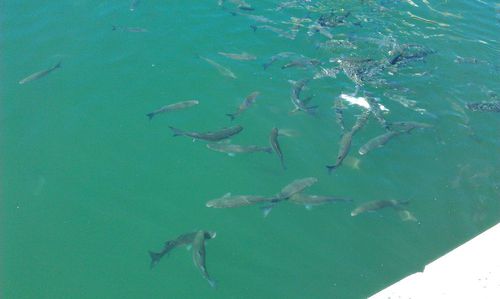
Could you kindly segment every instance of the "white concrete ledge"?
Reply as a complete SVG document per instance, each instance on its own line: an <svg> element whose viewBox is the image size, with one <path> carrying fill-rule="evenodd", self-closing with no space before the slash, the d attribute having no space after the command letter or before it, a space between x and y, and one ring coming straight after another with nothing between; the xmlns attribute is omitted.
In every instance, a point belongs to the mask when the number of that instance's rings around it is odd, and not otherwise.
<svg viewBox="0 0 500 299"><path fill-rule="evenodd" d="M437 299L445 298L462 299L500 299L500 224L498 224L426 266L423 271L411 275L368 298L371 299Z"/></svg>

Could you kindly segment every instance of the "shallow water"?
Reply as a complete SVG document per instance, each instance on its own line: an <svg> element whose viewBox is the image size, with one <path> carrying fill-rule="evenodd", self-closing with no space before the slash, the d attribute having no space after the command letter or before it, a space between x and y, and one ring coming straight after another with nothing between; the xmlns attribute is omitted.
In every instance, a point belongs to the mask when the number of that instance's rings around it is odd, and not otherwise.
<svg viewBox="0 0 500 299"><path fill-rule="evenodd" d="M74 1L67 3L10 2L0 5L1 81L0 87L1 195L1 255L0 298L323 298L364 298L414 271L500 221L499 113L473 112L464 107L468 102L500 100L498 80L500 75L499 4L494 1L313 1L277 11L278 1L248 1L256 10L239 12L230 1L219 7L216 1L141 1L130 11L130 1ZM338 68L337 60L352 57L384 61L398 45L411 44L433 52L424 58L384 68L359 87L339 69L337 76L311 80L301 95L314 95L309 105L319 105L315 117L302 112L291 113L291 81L314 77L320 67L280 69L289 59L280 59L264 71L262 64L279 52L292 52L320 60L324 68ZM434 125L433 129L418 129L389 141L385 146L360 157L358 147L385 131L374 117L354 136L350 153L339 168L329 176L324 166L335 161L342 129L336 124L333 104L342 94L353 95L361 97L368 92L387 108L386 121L417 121ZM295 179L312 176L319 180L304 193L347 197L355 202L327 204L308 210L288 202L279 203L265 219L257 207L206 209L205 203L226 193L270 196ZM271 127L295 131L293 137L279 136L287 170L282 170L276 155L264 153L242 154L233 157L207 149L205 141L173 136L168 126L195 131L208 131L239 124L245 128L231 143L267 146ZM151 270L148 250L160 251L164 242L181 234L201 229L217 231L217 238L207 241L207 269L219 286L212 290L192 263L191 252L178 248ZM354 217L349 214L360 203L378 199L411 200L407 208L419 221L402 221L391 208ZM333 35L334 47L319 46L329 38L319 33L308 35L308 26L332 8L336 16L351 12L344 22L327 29ZM263 25L243 14L265 16L278 28L290 33L290 17L306 18L293 41L261 26L254 32L249 25ZM195 98L200 105L147 119L146 114L164 105ZM228 117L252 91L261 91L254 105L231 122ZM346 128L350 129L363 109L343 101ZM31 74L51 67L61 60L62 67L39 79L21 85L17 82ZM258 59L247 61L230 60L217 52L250 53ZM228 78L198 56L206 57L231 70L238 79Z"/></svg>

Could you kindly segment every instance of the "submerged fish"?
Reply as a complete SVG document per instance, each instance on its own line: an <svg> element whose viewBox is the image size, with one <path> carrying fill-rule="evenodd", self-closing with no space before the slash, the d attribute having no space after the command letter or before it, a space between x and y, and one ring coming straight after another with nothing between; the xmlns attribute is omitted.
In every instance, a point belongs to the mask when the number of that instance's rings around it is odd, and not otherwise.
<svg viewBox="0 0 500 299"><path fill-rule="evenodd" d="M311 186L316 183L318 179L314 177L309 177L301 179L297 179L293 181L289 184L282 188L280 192L277 194L275 196L276 201L279 201L288 199L295 194L302 192L305 189Z"/></svg>
<svg viewBox="0 0 500 299"><path fill-rule="evenodd" d="M279 129L275 127L275 128L272 129L270 135L270 142L271 146L276 153L279 157L280 161L281 164L283 169L286 169L286 167L284 163L284 159L283 154L281 150L280 145L278 141L279 131Z"/></svg>
<svg viewBox="0 0 500 299"><path fill-rule="evenodd" d="M219 141L230 137L242 131L244 128L238 125L233 127L221 129L221 130L213 132L191 132L185 131L169 126L169 127L173 132L174 136L187 136L191 137L195 139L200 139L208 141Z"/></svg>
<svg viewBox="0 0 500 299"><path fill-rule="evenodd" d="M315 113L318 106L307 106L307 102L311 99L305 100L301 100L300 98L300 94L302 90L309 81L309 79L303 79L293 83L292 87L291 96L290 98L293 105L294 105L294 110L293 108L292 112L302 111L312 115Z"/></svg>
<svg viewBox="0 0 500 299"><path fill-rule="evenodd" d="M285 69L293 67L300 67L302 68L310 66L315 66L320 64L321 63L319 60L315 59L307 59L304 58L300 59L294 60L282 66L281 69Z"/></svg>
<svg viewBox="0 0 500 299"><path fill-rule="evenodd" d="M376 148L382 147L384 145L390 140L394 137L404 132L401 131L390 131L386 133L378 136L370 140L362 146L360 147L359 151L358 151L360 155L364 155Z"/></svg>
<svg viewBox="0 0 500 299"><path fill-rule="evenodd" d="M219 52L217 53L221 55L227 57L231 59L238 60L246 61L251 60L255 60L256 58L256 56L249 54L245 52L239 54L235 53L231 53Z"/></svg>
<svg viewBox="0 0 500 299"><path fill-rule="evenodd" d="M114 31L130 32L137 33L141 33L148 32L148 30L144 28L138 27L130 27L114 26L113 24L112 29Z"/></svg>
<svg viewBox="0 0 500 299"><path fill-rule="evenodd" d="M47 75L53 71L61 67L61 62L58 62L57 64L50 68L42 71L40 71L30 75L27 77L19 81L19 84L24 84L41 78Z"/></svg>
<svg viewBox="0 0 500 299"><path fill-rule="evenodd" d="M199 56L199 57L207 62L217 69L219 72L221 74L225 76L233 79L237 79L236 75L229 69L210 59L202 56Z"/></svg>
<svg viewBox="0 0 500 299"><path fill-rule="evenodd" d="M264 202L269 202L270 198L265 197L261 196L249 195L231 195L231 193L228 193L223 196L219 198L211 200L206 203L206 207L217 208L232 208L252 205Z"/></svg>
<svg viewBox="0 0 500 299"><path fill-rule="evenodd" d="M264 147L253 145L245 146L227 143L209 143L206 147L212 150L229 154L243 153L247 153L262 152L272 153L272 148L270 147Z"/></svg>
<svg viewBox="0 0 500 299"><path fill-rule="evenodd" d="M151 259L151 263L150 267L152 268L159 263L162 257L168 253L175 248L192 244L193 241L197 232L191 232L189 233L183 234L179 236L173 240L166 241L164 247L161 252L156 253L156 252L149 251ZM205 231L204 236L205 239L211 239L215 237L217 233L213 232Z"/></svg>
<svg viewBox="0 0 500 299"><path fill-rule="evenodd" d="M466 104L466 106L469 110L473 111L490 112L500 112L500 101L491 101L489 102L475 102Z"/></svg>
<svg viewBox="0 0 500 299"><path fill-rule="evenodd" d="M202 231L198 231L195 236L193 242L193 250L192 255L195 266L199 269L204 279L207 280L211 287L215 288L216 286L215 280L210 277L206 268L206 261L205 236L206 232Z"/></svg>
<svg viewBox="0 0 500 299"><path fill-rule="evenodd" d="M297 204L303 205L307 208L309 208L313 206L322 205L327 203L338 202L352 202L352 200L343 198L329 196L309 195L298 193L296 194L292 195L289 199L290 202Z"/></svg>
<svg viewBox="0 0 500 299"><path fill-rule="evenodd" d="M433 125L425 123L416 122L412 121L403 121L399 122L392 122L388 123L388 125L391 130L398 131L409 132L413 130L413 129L422 128L431 128L434 126Z"/></svg>
<svg viewBox="0 0 500 299"><path fill-rule="evenodd" d="M263 64L263 68L266 69L270 66L275 62L280 59L286 58L291 56L293 55L297 55L296 53L290 52L281 52L277 54L272 56L271 56L267 62Z"/></svg>
<svg viewBox="0 0 500 299"><path fill-rule="evenodd" d="M295 39L296 35L294 32L289 32L273 26L267 25L263 25L257 26L255 25L251 25L251 27L254 31L254 32L259 28L266 29L275 33L279 35L278 36L293 40Z"/></svg>
<svg viewBox="0 0 500 299"><path fill-rule="evenodd" d="M184 101L164 106L150 113L146 114L150 120L156 115L159 114L177 110L183 109L194 106L200 103L196 100L187 100L189 101Z"/></svg>
<svg viewBox="0 0 500 299"><path fill-rule="evenodd" d="M141 0L131 0L129 8L130 11L135 11L136 8L140 1Z"/></svg>
<svg viewBox="0 0 500 299"><path fill-rule="evenodd" d="M260 92L256 91L253 92L245 98L245 99L240 105L235 113L229 114L225 114L228 116L233 120L235 119L235 117L239 115L246 110L254 103L256 98L260 95Z"/></svg>
<svg viewBox="0 0 500 299"><path fill-rule="evenodd" d="M405 205L409 203L408 199L404 201L398 200L377 200L368 202L362 204L356 208L351 212L351 216L356 216L362 213L370 211L375 211L383 208L392 207L396 209L400 209L402 205Z"/></svg>

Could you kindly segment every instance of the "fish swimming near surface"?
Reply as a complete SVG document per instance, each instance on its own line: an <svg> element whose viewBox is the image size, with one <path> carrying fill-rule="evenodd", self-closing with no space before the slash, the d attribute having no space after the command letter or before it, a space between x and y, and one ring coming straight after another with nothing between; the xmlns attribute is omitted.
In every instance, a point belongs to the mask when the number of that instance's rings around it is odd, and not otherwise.
<svg viewBox="0 0 500 299"><path fill-rule="evenodd" d="M200 271L204 279L207 280L211 287L216 288L216 282L210 276L206 268L206 257L205 240L206 240L205 236L206 232L204 231L198 231L195 236L193 242L193 250L192 255L194 264Z"/></svg>
<svg viewBox="0 0 500 299"><path fill-rule="evenodd" d="M308 178L297 179L293 181L284 187L283 187L279 193L275 195L276 200L284 200L288 199L292 196L303 191L305 189L311 186L316 183L318 179L314 177L306 177Z"/></svg>
<svg viewBox="0 0 500 299"><path fill-rule="evenodd" d="M274 151L278 156L280 160L281 165L284 170L286 169L286 166L285 166L283 154L279 143L278 140L279 133L279 129L275 127L271 131L269 139L270 141L271 146Z"/></svg>
<svg viewBox="0 0 500 299"><path fill-rule="evenodd" d="M249 54L245 52L239 54L237 53L232 53L218 52L218 54L229 58L235 60L247 61L252 60L256 60L257 58L256 56Z"/></svg>
<svg viewBox="0 0 500 299"><path fill-rule="evenodd" d="M404 132L400 131L389 131L370 140L362 146L360 147L359 151L358 151L360 155L364 155L373 150L374 149L381 147L394 137L399 135Z"/></svg>
<svg viewBox="0 0 500 299"><path fill-rule="evenodd" d="M308 101L311 99L303 100L300 99L300 94L303 89L305 86L309 81L309 79L303 79L292 83L294 84L292 86L291 98L290 96L291 101L294 106L292 113L299 111L302 111L307 113L313 115L315 114L318 107L317 105L315 106L307 106Z"/></svg>
<svg viewBox="0 0 500 299"><path fill-rule="evenodd" d="M329 173L340 166L345 158L346 158L351 146L353 136L365 125L370 115L370 111L368 110L361 114L358 118L355 124L350 131L344 133L341 138L340 145L335 164L331 165L327 165L326 167Z"/></svg>
<svg viewBox="0 0 500 299"><path fill-rule="evenodd" d="M151 257L151 262L150 267L152 268L158 264L162 257L166 255L175 248L183 246L187 246L193 243L197 232L192 232L184 234L179 236L173 240L166 241L164 247L161 252L155 252L149 251L150 259ZM217 233L213 232L205 231L204 236L205 239L211 239L215 237Z"/></svg>
<svg viewBox="0 0 500 299"><path fill-rule="evenodd" d="M23 79L19 81L19 84L24 84L41 78L47 75L57 69L61 67L61 62L58 62L57 64L52 67L48 69L44 70L34 73Z"/></svg>
<svg viewBox="0 0 500 299"><path fill-rule="evenodd" d="M207 148L208 148L215 151L226 153L230 155L232 155L242 153L250 153L261 152L272 153L272 148L270 147L263 147L254 145L242 146L244 145L239 145L228 143L220 142L222 143L211 143L207 144Z"/></svg>
<svg viewBox="0 0 500 299"><path fill-rule="evenodd" d="M362 204L356 208L351 212L351 216L356 216L362 213L370 211L374 211L389 207L390 207L394 208L398 210L402 209L402 205L406 205L410 202L407 200L376 200L374 201L367 202Z"/></svg>
<svg viewBox="0 0 500 299"><path fill-rule="evenodd" d="M320 64L321 63L319 60L315 59L307 59L304 58L300 59L294 60L282 66L281 69L285 69L293 67L299 67L304 68L310 66L315 66Z"/></svg>
<svg viewBox="0 0 500 299"><path fill-rule="evenodd" d="M296 193L290 197L288 201L293 203L296 204L303 205L308 209L312 208L314 206L322 205L324 204L336 202L352 202L352 200L348 199L330 196L311 195L307 195L302 193Z"/></svg>
<svg viewBox="0 0 500 299"><path fill-rule="evenodd" d="M466 106L469 110L473 111L490 112L500 112L500 101L491 101L489 102L475 102L466 104Z"/></svg>
<svg viewBox="0 0 500 299"><path fill-rule="evenodd" d="M169 127L173 132L175 136L186 136L191 137L195 139L200 139L208 141L219 141L230 137L237 134L243 130L243 127L238 125L233 127L225 128L218 131L212 132L193 132L185 131L169 126Z"/></svg>
<svg viewBox="0 0 500 299"><path fill-rule="evenodd" d="M252 195L231 195L231 193L228 193L223 196L219 198L211 200L206 203L206 207L217 208L232 208L253 205L273 200L267 197Z"/></svg>
<svg viewBox="0 0 500 299"><path fill-rule="evenodd" d="M155 116L159 114L177 110L179 110L191 107L196 105L200 102L196 100L187 100L189 101L184 101L164 106L150 113L146 114L150 120Z"/></svg>
<svg viewBox="0 0 500 299"><path fill-rule="evenodd" d="M218 63L210 59L199 55L199 57L207 62L218 70L220 74L233 79L237 79L237 77L230 69L225 67Z"/></svg>
<svg viewBox="0 0 500 299"><path fill-rule="evenodd" d="M225 114L230 117L231 120L233 120L239 115L249 108L255 101L256 99L260 94L260 92L256 91L253 92L245 98L245 100L241 103L236 112L229 114Z"/></svg>

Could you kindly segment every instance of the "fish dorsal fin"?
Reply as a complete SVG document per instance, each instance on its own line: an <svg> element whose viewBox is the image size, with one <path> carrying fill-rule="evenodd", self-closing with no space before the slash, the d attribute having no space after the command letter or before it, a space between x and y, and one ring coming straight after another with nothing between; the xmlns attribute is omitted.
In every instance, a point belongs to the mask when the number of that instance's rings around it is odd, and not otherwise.
<svg viewBox="0 0 500 299"><path fill-rule="evenodd" d="M189 251L192 249L192 244L188 244L186 247L186 250Z"/></svg>
<svg viewBox="0 0 500 299"><path fill-rule="evenodd" d="M231 197L229 196L231 196L231 192L229 192L225 194L224 193L223 198Z"/></svg>

